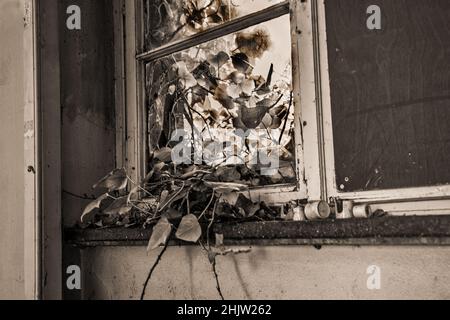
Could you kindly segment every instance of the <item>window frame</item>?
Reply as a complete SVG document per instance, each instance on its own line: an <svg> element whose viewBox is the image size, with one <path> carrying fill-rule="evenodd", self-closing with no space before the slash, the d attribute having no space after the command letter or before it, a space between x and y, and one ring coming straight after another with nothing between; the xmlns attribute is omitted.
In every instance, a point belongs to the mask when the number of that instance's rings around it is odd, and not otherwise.
<svg viewBox="0 0 450 320"><path fill-rule="evenodd" d="M302 110L305 116L304 120L318 125L314 128L304 129L305 150L311 150L316 147L319 151L318 156L311 155L305 158L308 181L314 186L320 184L322 188L312 189L309 196L313 198L319 198L319 192L322 199L338 198L344 200L352 200L358 203L368 203L372 205L372 209L382 209L395 215L428 214L448 214L450 207L450 185L425 187L386 189L374 191L350 192L341 192L338 188L335 175L335 165L330 88L330 78L328 70L328 55L325 4L325 0L309 0L311 4L303 13L304 17L311 21L311 29L307 29L306 38L310 38L305 44L305 51L313 51L315 73L314 80L303 73L304 81L313 81L315 95L303 100ZM307 91L313 92L313 88L308 88ZM307 112L313 110L314 104L316 112Z"/></svg>
<svg viewBox="0 0 450 320"><path fill-rule="evenodd" d="M116 79L120 79L123 74L123 93L116 93L117 127L117 167L125 167L134 181L139 181L145 177L146 171L147 155L143 146L147 146L146 127L147 123L145 105L145 63L167 55L244 29L288 14L290 15L291 29L293 77L295 125L296 163L297 183L260 187L250 190L250 198L255 201L262 201L276 205L307 198L306 181L304 177L303 159L304 155L302 140L300 107L300 81L299 72L295 72L299 67L299 54L297 14L300 9L297 5L298 1L290 0L277 4L256 13L237 18L231 21L197 34L150 51L144 51L144 21L142 1L138 0L131 1L119 0L114 0L118 8L123 7L123 27L116 27L116 43L120 43L120 34L126 35L124 44L116 47L116 54L125 56L125 64L121 64L120 59L116 59ZM119 84L115 91L122 91Z"/></svg>
<svg viewBox="0 0 450 320"><path fill-rule="evenodd" d="M294 101L297 184L269 186L255 189L250 192L252 200L259 200L275 204L281 204L294 200L327 201L333 198L371 204L373 210L382 209L395 215L426 214L448 214L450 207L450 186L425 187L357 192L340 192L336 184L331 109L325 12L325 0L289 0L275 6L289 3L289 12L291 20L291 33ZM115 6L122 9L120 19L123 24L116 31L116 53L126 61L116 59L116 79L120 79L116 88L117 136L117 166L126 168L130 175L137 182L145 176L147 155L142 146L147 145L146 128L145 91L145 67L148 57L154 59L176 47L179 52L187 42L191 46L217 38L217 30L224 27L218 27L147 52L144 49L143 40L144 30L142 1L114 0ZM249 16L245 16L224 24L238 25ZM221 35L229 34L240 30L226 31ZM244 23L241 30L249 26Z"/></svg>

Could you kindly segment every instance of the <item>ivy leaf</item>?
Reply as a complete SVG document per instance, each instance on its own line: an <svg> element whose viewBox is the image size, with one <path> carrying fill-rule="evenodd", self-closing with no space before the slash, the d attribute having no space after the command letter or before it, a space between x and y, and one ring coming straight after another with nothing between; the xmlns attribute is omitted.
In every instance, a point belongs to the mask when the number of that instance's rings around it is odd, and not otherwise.
<svg viewBox="0 0 450 320"><path fill-rule="evenodd" d="M123 215L131 211L132 207L129 205L128 200L128 196L124 196L117 199L106 209L103 212L108 215L117 215L115 214Z"/></svg>
<svg viewBox="0 0 450 320"><path fill-rule="evenodd" d="M98 183L93 186L93 189L101 188L105 188L108 189L108 192L118 191L123 190L127 188L128 180L126 171L123 167L122 169L116 169L111 172L106 176L99 181Z"/></svg>
<svg viewBox="0 0 450 320"><path fill-rule="evenodd" d="M166 190L165 190L161 196L160 206L160 210L164 210L165 208L169 207L175 202L181 199L185 198L189 191L189 189L184 187L179 187L181 188L175 191L174 191L170 194L168 194Z"/></svg>
<svg viewBox="0 0 450 320"><path fill-rule="evenodd" d="M163 214L163 217L167 218L170 221L178 220L182 218L182 213L176 209L170 208Z"/></svg>
<svg viewBox="0 0 450 320"><path fill-rule="evenodd" d="M178 228L176 235L177 238L184 241L189 242L196 243L200 238L202 234L202 230L197 218L195 215L190 214L190 215L185 216L182 220Z"/></svg>
<svg viewBox="0 0 450 320"><path fill-rule="evenodd" d="M81 220L84 224L85 221L84 220L87 215L96 209L99 209L103 201L108 198L108 194L104 194L89 204L88 205L83 212L82 217L81 215Z"/></svg>
<svg viewBox="0 0 450 320"><path fill-rule="evenodd" d="M235 206L239 198L240 194L237 192L232 192L228 193L224 193L220 196L220 200L219 198L220 203L226 203L232 206Z"/></svg>
<svg viewBox="0 0 450 320"><path fill-rule="evenodd" d="M212 189L218 193L222 194L225 193L240 192L248 189L248 186L244 184L235 183L231 183L211 182L205 181L204 183L207 187Z"/></svg>
<svg viewBox="0 0 450 320"><path fill-rule="evenodd" d="M182 84L184 89L187 89L193 87L197 85L197 81L190 71L189 73L185 62L179 62L177 63L178 69L178 74L179 80Z"/></svg>
<svg viewBox="0 0 450 320"><path fill-rule="evenodd" d="M253 203L252 201L242 194L240 194L236 203L237 208L242 208L245 214L244 216L247 218L253 217L261 208L259 203Z"/></svg>
<svg viewBox="0 0 450 320"><path fill-rule="evenodd" d="M209 60L208 60L212 65L217 67L220 68L229 61L230 57L226 52L222 51L220 51L217 55L213 55L209 56Z"/></svg>
<svg viewBox="0 0 450 320"><path fill-rule="evenodd" d="M243 123L247 128L251 129L255 129L260 125L264 118L269 108L265 106L258 106L255 108L248 108L244 106L241 106L240 111L241 115L241 119Z"/></svg>
<svg viewBox="0 0 450 320"><path fill-rule="evenodd" d="M239 72L247 74L246 73L251 69L253 69L249 61L249 57L246 54L242 53L236 53L231 57L233 65Z"/></svg>
<svg viewBox="0 0 450 320"><path fill-rule="evenodd" d="M163 148L154 152L154 157L164 163L171 162L172 160L172 149L171 149L167 147Z"/></svg>
<svg viewBox="0 0 450 320"><path fill-rule="evenodd" d="M151 238L148 245L147 250L149 252L153 250L158 248L159 246L164 245L166 244L170 236L172 230L172 226L169 222L167 218L164 217L160 219L158 223L154 226Z"/></svg>
<svg viewBox="0 0 450 320"><path fill-rule="evenodd" d="M228 92L228 86L225 84L221 84L215 89L214 94L214 99L220 103L221 105L227 109L231 109L235 108L235 104L233 100L230 96Z"/></svg>
<svg viewBox="0 0 450 320"><path fill-rule="evenodd" d="M132 201L140 199L139 198L140 186L135 186L130 192L127 198L127 204L128 204Z"/></svg>

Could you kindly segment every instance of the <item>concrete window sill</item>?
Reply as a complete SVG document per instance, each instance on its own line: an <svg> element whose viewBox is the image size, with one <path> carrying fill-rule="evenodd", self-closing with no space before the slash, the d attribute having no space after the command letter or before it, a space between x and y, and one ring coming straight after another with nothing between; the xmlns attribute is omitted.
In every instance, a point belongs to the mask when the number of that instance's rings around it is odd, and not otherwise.
<svg viewBox="0 0 450 320"><path fill-rule="evenodd" d="M224 235L226 245L260 245L264 246L279 245L311 245L315 246L332 245L429 245L437 246L450 244L450 215L448 216L422 216L400 217L389 217L366 219L333 220L298 222L256 222L217 224L212 232ZM151 230L118 228L101 230L91 229L66 229L64 233L65 242L70 245L81 247L116 246L146 246L151 235ZM186 245L178 241L172 241L171 245Z"/></svg>

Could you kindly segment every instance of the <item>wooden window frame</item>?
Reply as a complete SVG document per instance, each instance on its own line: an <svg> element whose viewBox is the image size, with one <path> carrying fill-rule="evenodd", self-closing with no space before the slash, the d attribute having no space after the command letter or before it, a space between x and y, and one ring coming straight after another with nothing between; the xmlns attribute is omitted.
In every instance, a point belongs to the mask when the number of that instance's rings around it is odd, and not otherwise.
<svg viewBox="0 0 450 320"><path fill-rule="evenodd" d="M336 186L335 175L330 89L328 69L327 37L325 15L325 0L290 0L253 14L235 19L220 26L147 52L144 50L143 39L144 32L142 2L138 1L113 0L116 6L122 8L119 18L124 24L116 30L116 40L120 41L126 33L125 43L116 47L116 53L125 58L123 63L117 58L116 78L120 80L119 86L123 87L122 94L116 94L117 126L117 164L126 168L134 180L141 180L146 174L146 154L143 147L147 144L144 78L145 63L164 56L243 29L256 24L287 14L287 5L291 19L292 59L295 114L295 128L297 184L272 186L253 189L251 193L252 199L277 204L281 204L293 200L328 200L333 198L371 204L373 210L382 209L395 215L426 214L448 214L450 207L450 186L426 187L359 192L340 192Z"/></svg>
<svg viewBox="0 0 450 320"><path fill-rule="evenodd" d="M40 135L41 125L39 119L38 98L37 63L38 59L37 50L37 29L36 0L26 0L22 2L23 6L24 28L23 36L24 68L24 125L30 125L28 136L26 135L24 141L24 218L24 295L26 300L36 300L40 298L42 290L41 281L41 257L42 253L41 240L41 201L40 197L41 187L41 178L40 167L41 163L40 154Z"/></svg>
<svg viewBox="0 0 450 320"><path fill-rule="evenodd" d="M299 39L297 19L300 8L296 0L285 1L262 10L233 20L203 32L147 52L144 49L143 41L144 31L144 21L142 4L140 0L129 1L115 0L115 6L123 8L122 13L124 18L123 31L119 25L116 34L116 43L120 42L120 36L126 35L124 45L116 48L116 54L126 57L124 65L116 58L116 75L123 75L123 84L116 85L116 90L123 86L125 94L116 93L117 125L117 145L118 155L117 164L126 168L132 178L137 182L145 177L147 156L143 146L147 145L146 128L145 93L145 64L149 62L167 55L244 29L288 14L290 15L291 29L293 76L295 119L296 161L297 183L262 187L251 189L250 194L252 199L274 204L282 204L290 201L308 198L304 174L303 161L304 156L302 142L300 106L300 87L299 66Z"/></svg>

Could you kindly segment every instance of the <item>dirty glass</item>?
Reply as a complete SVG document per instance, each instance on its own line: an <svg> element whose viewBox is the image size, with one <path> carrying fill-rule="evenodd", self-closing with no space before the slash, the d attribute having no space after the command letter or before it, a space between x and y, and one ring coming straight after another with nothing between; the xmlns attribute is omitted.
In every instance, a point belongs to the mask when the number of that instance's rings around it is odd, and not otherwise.
<svg viewBox="0 0 450 320"><path fill-rule="evenodd" d="M149 146L150 152L170 148L180 157L174 161L179 163L222 168L230 171L226 176L229 181L240 181L245 180L254 186L260 186L295 182L294 109L292 95L292 80L290 26L289 15L276 19L157 60L146 64L146 86L148 117Z"/></svg>
<svg viewBox="0 0 450 320"><path fill-rule="evenodd" d="M284 1L278 0L144 0L144 15L145 37L145 44L146 50L151 50L174 41L179 40L191 35L196 34L223 23L264 9Z"/></svg>

